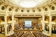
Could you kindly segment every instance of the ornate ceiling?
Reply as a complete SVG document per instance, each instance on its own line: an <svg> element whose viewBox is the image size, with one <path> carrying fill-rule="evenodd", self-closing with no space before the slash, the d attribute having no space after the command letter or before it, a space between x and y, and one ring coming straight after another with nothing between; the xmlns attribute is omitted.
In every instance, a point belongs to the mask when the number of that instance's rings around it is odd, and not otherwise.
<svg viewBox="0 0 56 37"><path fill-rule="evenodd" d="M51 2L56 2L55 0L0 0L0 2L2 2L9 5L19 7L28 8L39 7L47 5L53 3Z"/></svg>

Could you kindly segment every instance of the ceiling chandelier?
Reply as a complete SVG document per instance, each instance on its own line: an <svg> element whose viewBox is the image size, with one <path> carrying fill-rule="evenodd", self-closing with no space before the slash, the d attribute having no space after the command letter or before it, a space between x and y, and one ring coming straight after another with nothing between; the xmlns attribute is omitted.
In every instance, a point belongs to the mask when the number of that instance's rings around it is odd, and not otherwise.
<svg viewBox="0 0 56 37"><path fill-rule="evenodd" d="M24 8L31 8L42 5L43 4L47 2L49 0L7 0L10 2L14 4L15 5L20 6Z"/></svg>

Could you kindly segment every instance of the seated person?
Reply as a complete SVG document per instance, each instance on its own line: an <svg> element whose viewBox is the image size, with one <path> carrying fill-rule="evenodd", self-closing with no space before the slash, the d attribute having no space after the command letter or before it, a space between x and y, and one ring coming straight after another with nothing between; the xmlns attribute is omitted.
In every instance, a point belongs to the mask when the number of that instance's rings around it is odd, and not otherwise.
<svg viewBox="0 0 56 37"><path fill-rule="evenodd" d="M56 34L56 26L54 26L52 32L52 33Z"/></svg>
<svg viewBox="0 0 56 37"><path fill-rule="evenodd" d="M45 25L45 30L48 31L49 31L49 26L47 25Z"/></svg>

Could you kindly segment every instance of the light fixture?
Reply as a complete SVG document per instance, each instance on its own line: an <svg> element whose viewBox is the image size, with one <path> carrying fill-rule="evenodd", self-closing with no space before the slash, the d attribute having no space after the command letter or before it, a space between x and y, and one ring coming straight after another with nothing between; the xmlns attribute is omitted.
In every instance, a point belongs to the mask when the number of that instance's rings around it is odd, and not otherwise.
<svg viewBox="0 0 56 37"><path fill-rule="evenodd" d="M19 6L25 8L32 8L38 6L44 5L48 0L7 0L17 6Z"/></svg>

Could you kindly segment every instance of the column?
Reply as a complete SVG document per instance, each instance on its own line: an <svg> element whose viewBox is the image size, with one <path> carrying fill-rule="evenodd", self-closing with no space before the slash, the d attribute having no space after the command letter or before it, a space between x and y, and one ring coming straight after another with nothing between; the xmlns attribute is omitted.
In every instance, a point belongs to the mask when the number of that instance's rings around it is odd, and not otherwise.
<svg viewBox="0 0 56 37"><path fill-rule="evenodd" d="M45 28L44 17L45 19L44 12L45 11L42 11L42 30L46 29ZM42 10L43 10L43 9L42 8Z"/></svg>

